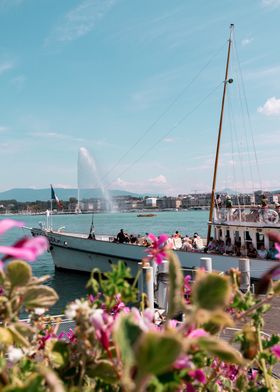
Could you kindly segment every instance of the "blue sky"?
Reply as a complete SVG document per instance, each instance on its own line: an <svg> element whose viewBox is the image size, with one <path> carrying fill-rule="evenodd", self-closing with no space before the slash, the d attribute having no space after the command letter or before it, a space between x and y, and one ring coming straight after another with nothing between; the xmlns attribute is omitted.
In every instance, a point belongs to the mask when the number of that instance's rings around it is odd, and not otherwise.
<svg viewBox="0 0 280 392"><path fill-rule="evenodd" d="M75 187L77 183L77 161L80 148L86 148L96 165L98 176L106 188L174 195L181 193L210 190L223 84L230 22L235 24L230 76L235 80L228 89L217 188L233 188L237 190L280 189L279 173L280 63L279 41L280 0L74 0L0 0L0 143L1 191L16 187L46 188L51 182L56 187Z"/></svg>

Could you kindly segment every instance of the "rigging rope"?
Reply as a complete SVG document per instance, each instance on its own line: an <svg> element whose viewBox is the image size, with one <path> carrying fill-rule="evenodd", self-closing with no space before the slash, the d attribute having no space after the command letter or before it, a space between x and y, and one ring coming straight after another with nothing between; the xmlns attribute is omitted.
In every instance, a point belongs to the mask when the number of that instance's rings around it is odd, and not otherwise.
<svg viewBox="0 0 280 392"><path fill-rule="evenodd" d="M240 76L242 89L244 97L245 102L245 106L248 119L250 134L251 132L251 136L253 148L256 164L258 178L261 190L263 190L262 181L259 165L254 138L253 131L252 123L247 100L246 95L246 93L244 81L241 68L239 57L237 50L236 45L234 45L234 50L235 50L238 67ZM233 32L233 38L235 42L235 36Z"/></svg>
<svg viewBox="0 0 280 392"><path fill-rule="evenodd" d="M195 75L190 81L180 92L171 102L167 107L152 123L136 141L115 163L102 177L101 180L102 181L107 178L109 174L118 167L120 163L145 137L159 122L172 108L179 100L191 86L198 78L209 65L218 54L225 48L226 41L210 58L205 64Z"/></svg>
<svg viewBox="0 0 280 392"><path fill-rule="evenodd" d="M172 131L178 127L182 122L194 112L212 95L220 86L224 84L224 82L221 82L204 97L194 108L189 111L168 130L170 131L167 132L159 139L153 144L146 149L143 154L135 160L133 162L130 166L123 170L119 175L119 177L121 176L129 170L145 156L151 150L168 136L170 135ZM106 184L105 187L106 188L113 184L114 181L110 181L112 182Z"/></svg>

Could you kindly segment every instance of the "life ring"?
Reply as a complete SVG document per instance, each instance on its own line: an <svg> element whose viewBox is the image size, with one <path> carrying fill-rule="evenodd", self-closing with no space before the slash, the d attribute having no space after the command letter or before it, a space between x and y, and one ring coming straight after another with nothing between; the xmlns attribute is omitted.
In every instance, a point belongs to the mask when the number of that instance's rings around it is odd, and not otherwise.
<svg viewBox="0 0 280 392"><path fill-rule="evenodd" d="M279 219L279 216L277 212L273 210L269 209L264 214L264 215L263 219L265 223L274 223L274 224L278 223Z"/></svg>

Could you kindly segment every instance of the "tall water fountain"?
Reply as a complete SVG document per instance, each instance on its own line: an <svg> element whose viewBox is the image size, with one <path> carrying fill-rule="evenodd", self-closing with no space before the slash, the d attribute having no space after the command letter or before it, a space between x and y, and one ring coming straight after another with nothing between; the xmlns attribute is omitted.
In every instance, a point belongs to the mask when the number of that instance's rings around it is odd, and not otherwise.
<svg viewBox="0 0 280 392"><path fill-rule="evenodd" d="M78 207L79 207L81 192L82 189L94 189L98 188L101 190L105 204L105 208L108 212L113 210L113 205L111 197L107 189L106 190L98 172L95 160L94 159L86 148L82 147L79 149L78 160L77 172L78 192Z"/></svg>

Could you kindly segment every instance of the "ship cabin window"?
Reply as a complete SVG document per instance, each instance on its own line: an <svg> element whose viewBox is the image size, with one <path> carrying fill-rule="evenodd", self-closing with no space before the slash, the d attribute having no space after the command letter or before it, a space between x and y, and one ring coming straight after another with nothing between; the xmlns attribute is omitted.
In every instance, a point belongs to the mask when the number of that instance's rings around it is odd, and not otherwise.
<svg viewBox="0 0 280 392"><path fill-rule="evenodd" d="M245 243L251 243L252 241L252 237L251 239L250 233L249 231L245 231L244 234L244 239Z"/></svg>
<svg viewBox="0 0 280 392"><path fill-rule="evenodd" d="M235 231L234 234L234 242L236 243L240 243L241 241L240 234L239 236L239 231Z"/></svg>
<svg viewBox="0 0 280 392"><path fill-rule="evenodd" d="M260 249L262 245L263 246L265 245L264 240L264 235L259 233L256 233L257 247L257 249Z"/></svg>

